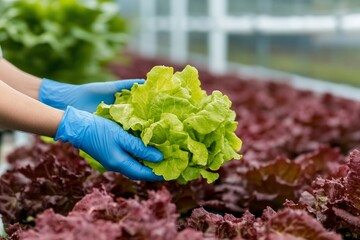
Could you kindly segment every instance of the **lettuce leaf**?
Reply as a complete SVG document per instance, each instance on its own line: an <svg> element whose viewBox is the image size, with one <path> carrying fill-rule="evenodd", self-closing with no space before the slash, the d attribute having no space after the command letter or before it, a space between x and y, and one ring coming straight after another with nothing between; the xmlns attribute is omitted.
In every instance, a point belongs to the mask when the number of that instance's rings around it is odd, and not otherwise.
<svg viewBox="0 0 360 240"><path fill-rule="evenodd" d="M217 170L226 162L232 159L240 159L238 152L241 148L242 142L234 133L236 129L235 112L230 109L232 104L228 97L224 95L219 91L213 91L211 95L207 95L205 91L201 89L198 71L193 67L188 65L182 72L174 72L173 67L155 66L147 75L147 81L142 85L135 84L130 90L124 90L116 94L115 104L109 105L103 103L99 105L95 114L112 120L120 124L124 129L141 138L145 145L150 145L159 149L164 154L164 161L157 163L142 161L145 165L150 167L155 174L163 176L165 180L177 180L182 183L202 177L206 179L209 184L214 181L220 176L212 171Z"/></svg>
<svg viewBox="0 0 360 240"><path fill-rule="evenodd" d="M244 212L240 218L235 217L234 215L225 213L223 216L218 214L212 213L201 207L193 210L190 217L187 218L181 228L185 228L192 229L203 232L206 237L205 239L270 239L268 240L291 239L334 240L340 240L341 236L334 232L325 229L318 221L303 210L296 210L288 208L285 208L277 212L269 207L265 208L261 217L257 218L248 211Z"/></svg>
<svg viewBox="0 0 360 240"><path fill-rule="evenodd" d="M304 191L301 196L298 203L295 203L290 201L285 204L292 208L297 208L304 209L315 216L324 226L335 230L343 235L347 239L360 239L360 178L359 174L360 170L360 151L355 149L351 152L345 165L339 167L337 173L327 177L319 177L314 180L310 191Z"/></svg>

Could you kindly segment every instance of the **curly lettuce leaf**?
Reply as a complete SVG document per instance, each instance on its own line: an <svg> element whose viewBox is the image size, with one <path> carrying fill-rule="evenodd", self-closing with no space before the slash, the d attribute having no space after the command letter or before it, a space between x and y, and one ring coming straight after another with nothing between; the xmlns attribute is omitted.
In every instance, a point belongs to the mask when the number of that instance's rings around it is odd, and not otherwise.
<svg viewBox="0 0 360 240"><path fill-rule="evenodd" d="M230 109L232 104L228 97L224 95L219 91L215 91L209 96L201 88L198 73L194 67L188 66L181 72L174 73L173 67L155 66L147 75L147 81L142 85L135 84L130 90L124 90L116 94L116 99L113 105L100 104L95 114L112 120L120 124L124 129L141 138L145 145L150 145L159 149L164 154L164 161L157 163L142 161L145 165L150 167L155 174L163 176L165 180L177 180L183 183L202 177L206 179L208 183L215 181L219 176L216 172L224 163L232 159L240 159L241 157L238 153L242 144L241 140L234 133L237 126L235 119L235 113Z"/></svg>

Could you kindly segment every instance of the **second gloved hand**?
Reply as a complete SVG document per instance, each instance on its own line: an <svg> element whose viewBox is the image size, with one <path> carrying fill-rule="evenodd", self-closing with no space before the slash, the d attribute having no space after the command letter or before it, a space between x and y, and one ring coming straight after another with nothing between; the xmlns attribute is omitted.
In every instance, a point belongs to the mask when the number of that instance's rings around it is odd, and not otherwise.
<svg viewBox="0 0 360 240"><path fill-rule="evenodd" d="M102 82L85 84L79 85L67 84L54 81L47 79L43 79L40 87L39 94L39 99L41 102L58 109L65 110L68 106L72 106L80 110L83 110L91 113L95 112L98 105L103 101L107 104L113 104L115 99L114 94L124 89L130 89L134 83L143 84L144 80L140 79L124 80L115 81L109 82Z"/></svg>
<svg viewBox="0 0 360 240"><path fill-rule="evenodd" d="M151 169L136 161L132 156L145 160L155 162L161 161L163 157L160 151L153 147L149 146L145 146L141 140L125 131L116 123L104 118L71 107L67 107L58 128L55 138L56 141L60 139L64 142L69 142L76 147L83 150L103 165L107 170L112 171L119 172L130 178L135 180L158 181L164 180L163 178L154 174Z"/></svg>

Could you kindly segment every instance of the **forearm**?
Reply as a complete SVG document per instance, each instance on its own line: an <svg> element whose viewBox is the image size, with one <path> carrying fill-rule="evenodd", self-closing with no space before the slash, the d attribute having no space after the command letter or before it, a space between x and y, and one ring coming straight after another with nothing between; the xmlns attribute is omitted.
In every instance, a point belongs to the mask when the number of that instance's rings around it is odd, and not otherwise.
<svg viewBox="0 0 360 240"><path fill-rule="evenodd" d="M15 90L0 80L0 129L19 130L52 137L56 136L56 132L64 112L61 110L55 109L43 104L24 94Z"/></svg>
<svg viewBox="0 0 360 240"><path fill-rule="evenodd" d="M8 85L20 92L35 99L38 99L38 95L41 83L42 80L39 78L31 75L22 71L4 59L0 59L0 79Z"/></svg>

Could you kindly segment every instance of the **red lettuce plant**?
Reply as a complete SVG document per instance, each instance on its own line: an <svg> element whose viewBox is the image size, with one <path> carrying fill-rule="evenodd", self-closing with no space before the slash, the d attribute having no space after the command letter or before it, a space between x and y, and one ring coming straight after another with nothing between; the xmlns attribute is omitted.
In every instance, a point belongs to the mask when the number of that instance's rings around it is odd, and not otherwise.
<svg viewBox="0 0 360 240"><path fill-rule="evenodd" d="M285 205L299 209L304 209L315 216L325 227L335 230L347 238L352 239L356 239L360 237L360 155L360 151L355 150L350 153L348 164L338 169L337 176L326 178L320 177L315 180L310 191L303 192L298 204L288 201Z"/></svg>
<svg viewBox="0 0 360 240"><path fill-rule="evenodd" d="M115 202L111 194L94 189L92 193L87 195L80 201L75 206L68 216L63 216L55 213L50 209L39 215L36 220L36 225L34 229L23 231L20 236L20 239L28 240L55 239L101 239L105 240L128 239L184 239L195 231L188 229L183 233L178 232L176 223L178 216L176 212L176 207L171 201L171 194L164 188L156 192L149 191L148 200L141 200L137 197L130 199L118 198ZM199 237L203 234L197 233Z"/></svg>

